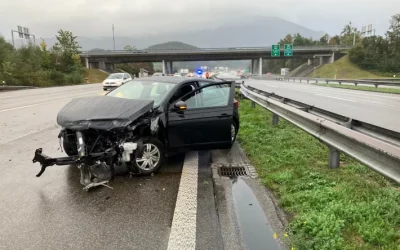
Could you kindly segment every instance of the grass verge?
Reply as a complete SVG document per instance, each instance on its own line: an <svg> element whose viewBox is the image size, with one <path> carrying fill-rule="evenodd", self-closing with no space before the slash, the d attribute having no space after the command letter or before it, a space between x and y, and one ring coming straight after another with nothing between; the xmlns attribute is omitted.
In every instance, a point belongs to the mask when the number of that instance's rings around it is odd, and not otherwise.
<svg viewBox="0 0 400 250"><path fill-rule="evenodd" d="M349 61L348 55L346 55L341 58L333 63L323 65L317 69L309 75L310 77L331 78L333 79L336 76L337 79L360 79L373 78L371 79L378 78L387 78L392 76L390 75L386 74L381 74L367 71L363 70L354 64Z"/></svg>
<svg viewBox="0 0 400 250"><path fill-rule="evenodd" d="M400 94L400 89L388 88L379 88L364 86L360 86L344 85L326 84L319 84L321 83L315 85L317 85L327 87L337 88L348 89L357 90L374 92L387 93Z"/></svg>
<svg viewBox="0 0 400 250"><path fill-rule="evenodd" d="M89 83L100 83L109 75L97 69L85 69L85 81L86 83L86 78L88 78Z"/></svg>
<svg viewBox="0 0 400 250"><path fill-rule="evenodd" d="M286 211L290 223L288 230L290 240L296 250L305 249L330 249L399 249L400 243L400 191L399 187L361 164L347 157L342 157L341 167L337 169L328 169L327 164L328 151L326 147L313 137L288 122L281 120L277 127L272 127L272 114L263 108L257 105L255 109L251 108L250 100L243 100L240 104L241 126L238 139L258 172L262 182L277 195L281 207Z"/></svg>

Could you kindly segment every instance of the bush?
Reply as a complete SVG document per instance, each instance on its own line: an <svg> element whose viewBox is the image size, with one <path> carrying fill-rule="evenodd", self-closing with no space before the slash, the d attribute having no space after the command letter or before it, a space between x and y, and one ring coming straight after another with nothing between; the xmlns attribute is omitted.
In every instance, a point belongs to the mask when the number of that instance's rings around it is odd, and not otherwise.
<svg viewBox="0 0 400 250"><path fill-rule="evenodd" d="M50 79L53 83L55 85L64 85L65 83L65 78L64 74L58 71L52 70L50 73Z"/></svg>
<svg viewBox="0 0 400 250"><path fill-rule="evenodd" d="M84 78L82 73L74 71L74 72L69 73L64 75L66 85L67 84L79 84L83 83L84 79L82 78Z"/></svg>

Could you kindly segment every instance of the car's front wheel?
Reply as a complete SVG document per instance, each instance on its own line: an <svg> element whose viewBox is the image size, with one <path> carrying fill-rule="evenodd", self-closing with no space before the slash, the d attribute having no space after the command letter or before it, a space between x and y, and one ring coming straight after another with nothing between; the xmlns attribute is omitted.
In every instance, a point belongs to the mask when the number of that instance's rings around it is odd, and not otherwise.
<svg viewBox="0 0 400 250"><path fill-rule="evenodd" d="M135 157L133 161L133 165L139 173L144 174L150 174L156 172L161 166L164 162L165 156L164 148L161 142L155 138L151 137L143 138L143 146L140 150L142 152L137 152L140 157Z"/></svg>

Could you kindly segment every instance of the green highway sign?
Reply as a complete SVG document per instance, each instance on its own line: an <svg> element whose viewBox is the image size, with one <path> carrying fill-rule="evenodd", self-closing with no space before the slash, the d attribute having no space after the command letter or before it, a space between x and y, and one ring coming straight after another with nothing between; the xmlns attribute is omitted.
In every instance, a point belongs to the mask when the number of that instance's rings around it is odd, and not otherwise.
<svg viewBox="0 0 400 250"><path fill-rule="evenodd" d="M276 44L278 45L272 45L271 48L271 57L279 57L280 55L280 44Z"/></svg>
<svg viewBox="0 0 400 250"><path fill-rule="evenodd" d="M293 56L293 44L284 44L284 56Z"/></svg>

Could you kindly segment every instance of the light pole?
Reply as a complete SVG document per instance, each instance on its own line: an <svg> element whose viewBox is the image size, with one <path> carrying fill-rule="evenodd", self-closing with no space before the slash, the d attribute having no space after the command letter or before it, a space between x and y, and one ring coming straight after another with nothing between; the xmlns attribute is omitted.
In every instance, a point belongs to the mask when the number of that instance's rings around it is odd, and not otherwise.
<svg viewBox="0 0 400 250"><path fill-rule="evenodd" d="M112 25L113 39L113 48L115 52L115 42L114 29L114 24Z"/></svg>

